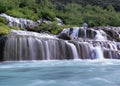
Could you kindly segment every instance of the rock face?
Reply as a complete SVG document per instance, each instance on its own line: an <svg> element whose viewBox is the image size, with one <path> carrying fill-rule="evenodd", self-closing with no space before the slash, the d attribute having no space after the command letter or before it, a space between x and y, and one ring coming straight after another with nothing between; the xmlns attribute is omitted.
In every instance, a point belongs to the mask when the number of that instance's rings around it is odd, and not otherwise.
<svg viewBox="0 0 120 86"><path fill-rule="evenodd" d="M1 36L0 39L0 61L3 61L4 59L4 51L5 43L7 39L7 36Z"/></svg>

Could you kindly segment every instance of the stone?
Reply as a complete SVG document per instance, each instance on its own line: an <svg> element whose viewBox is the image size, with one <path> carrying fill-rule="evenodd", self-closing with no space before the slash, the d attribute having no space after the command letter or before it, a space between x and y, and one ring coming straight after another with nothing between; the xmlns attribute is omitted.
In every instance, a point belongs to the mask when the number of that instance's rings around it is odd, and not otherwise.
<svg viewBox="0 0 120 86"><path fill-rule="evenodd" d="M66 33L61 33L58 37L59 39L70 40L71 40L71 37Z"/></svg>

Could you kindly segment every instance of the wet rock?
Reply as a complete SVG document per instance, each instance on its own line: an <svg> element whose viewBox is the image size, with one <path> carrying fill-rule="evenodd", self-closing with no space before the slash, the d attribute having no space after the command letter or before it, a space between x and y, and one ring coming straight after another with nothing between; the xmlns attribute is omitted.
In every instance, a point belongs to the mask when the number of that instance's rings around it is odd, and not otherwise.
<svg viewBox="0 0 120 86"><path fill-rule="evenodd" d="M38 32L40 31L40 29L38 25L31 26L33 25L30 25L25 28L29 31L33 31Z"/></svg>
<svg viewBox="0 0 120 86"><path fill-rule="evenodd" d="M103 29L104 32L106 32L108 40L111 40L120 41L119 38L119 33L117 31L110 29Z"/></svg>
<svg viewBox="0 0 120 86"><path fill-rule="evenodd" d="M101 27L94 27L89 29L100 30L102 30L106 33L107 39L113 41L113 40L119 42L120 42L120 27L116 27L108 26L105 26Z"/></svg>
<svg viewBox="0 0 120 86"><path fill-rule="evenodd" d="M4 48L7 37L8 36L1 36L0 39L0 61L3 61L4 59Z"/></svg>
<svg viewBox="0 0 120 86"><path fill-rule="evenodd" d="M97 33L94 31L90 29L89 28L86 32L87 36L87 38L94 39Z"/></svg>
<svg viewBox="0 0 120 86"><path fill-rule="evenodd" d="M71 40L71 37L66 33L61 33L58 37L59 39L70 40Z"/></svg>

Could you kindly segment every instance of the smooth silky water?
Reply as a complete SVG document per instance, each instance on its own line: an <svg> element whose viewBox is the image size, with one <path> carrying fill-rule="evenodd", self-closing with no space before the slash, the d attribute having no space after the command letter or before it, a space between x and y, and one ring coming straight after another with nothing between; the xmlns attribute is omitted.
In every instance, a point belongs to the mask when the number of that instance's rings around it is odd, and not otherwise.
<svg viewBox="0 0 120 86"><path fill-rule="evenodd" d="M17 62L19 61L9 62L4 62L0 63L0 86L120 86L120 61L118 60L105 60L101 59L103 60L74 60L50 61L25 61Z"/></svg>

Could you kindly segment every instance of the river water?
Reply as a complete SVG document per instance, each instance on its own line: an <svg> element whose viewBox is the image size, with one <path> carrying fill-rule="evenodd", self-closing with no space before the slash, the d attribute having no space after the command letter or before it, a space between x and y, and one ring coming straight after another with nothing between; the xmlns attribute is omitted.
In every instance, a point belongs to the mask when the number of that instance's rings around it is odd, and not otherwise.
<svg viewBox="0 0 120 86"><path fill-rule="evenodd" d="M12 62L4 62L0 63L0 86L120 86L120 61L118 60L105 60L101 59L103 60L74 60L52 61L30 61Z"/></svg>

